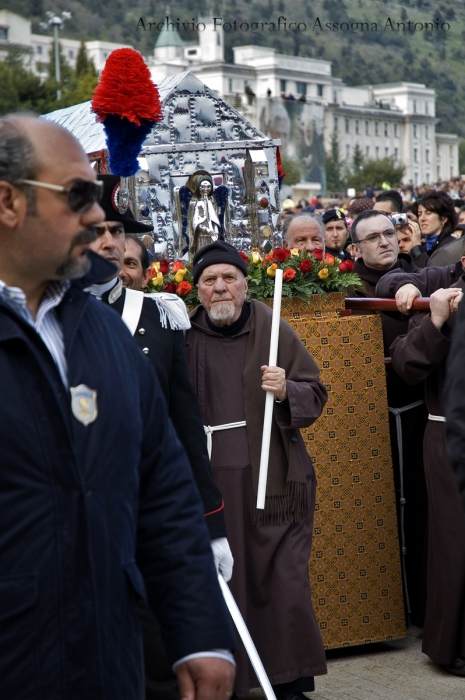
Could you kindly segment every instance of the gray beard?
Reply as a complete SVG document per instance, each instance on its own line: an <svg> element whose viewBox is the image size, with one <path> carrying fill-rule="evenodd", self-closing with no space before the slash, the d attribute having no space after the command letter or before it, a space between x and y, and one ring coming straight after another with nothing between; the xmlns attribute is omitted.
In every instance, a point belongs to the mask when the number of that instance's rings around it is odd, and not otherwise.
<svg viewBox="0 0 465 700"><path fill-rule="evenodd" d="M87 256L81 259L69 258L57 269L56 273L62 280L69 280L81 278L91 269L91 261Z"/></svg>
<svg viewBox="0 0 465 700"><path fill-rule="evenodd" d="M210 319L214 324L219 326L230 325L233 321L236 311L233 301L228 300L214 303L208 314Z"/></svg>

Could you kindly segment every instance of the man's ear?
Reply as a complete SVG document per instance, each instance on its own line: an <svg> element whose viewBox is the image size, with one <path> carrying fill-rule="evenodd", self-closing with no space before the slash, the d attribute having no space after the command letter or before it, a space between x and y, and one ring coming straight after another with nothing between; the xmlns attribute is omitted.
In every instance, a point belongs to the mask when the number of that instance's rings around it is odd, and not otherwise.
<svg viewBox="0 0 465 700"><path fill-rule="evenodd" d="M20 191L9 182L4 180L0 180L0 225L10 229L15 229L18 225L23 214L22 210L26 204L23 196Z"/></svg>

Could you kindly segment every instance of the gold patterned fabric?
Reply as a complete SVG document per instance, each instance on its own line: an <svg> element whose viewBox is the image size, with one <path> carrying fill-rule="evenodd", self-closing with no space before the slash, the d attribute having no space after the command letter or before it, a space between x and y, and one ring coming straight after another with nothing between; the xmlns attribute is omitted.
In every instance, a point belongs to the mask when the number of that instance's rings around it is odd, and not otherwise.
<svg viewBox="0 0 465 700"><path fill-rule="evenodd" d="M330 294L327 299L315 295L308 306L297 300L283 299L282 316L289 322L320 367L322 381L327 387L329 399L321 417L312 427L301 431L308 451L313 460L318 480L313 547L309 564L314 609L326 649L399 638L406 634L389 429L381 320L378 315L339 317L338 312L345 307L343 294Z"/></svg>

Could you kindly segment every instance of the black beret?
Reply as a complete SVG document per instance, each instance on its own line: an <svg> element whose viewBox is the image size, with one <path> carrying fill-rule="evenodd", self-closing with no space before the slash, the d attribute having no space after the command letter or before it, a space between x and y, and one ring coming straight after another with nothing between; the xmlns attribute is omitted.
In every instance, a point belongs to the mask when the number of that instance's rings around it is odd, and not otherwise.
<svg viewBox="0 0 465 700"><path fill-rule="evenodd" d="M246 278L248 274L246 262L242 258L236 248L224 241L219 240L198 250L193 259L193 283L196 285L203 270L212 265L219 264L230 264L235 266L241 270Z"/></svg>
<svg viewBox="0 0 465 700"><path fill-rule="evenodd" d="M324 224L325 224L331 221L336 221L341 220L345 223L345 214L338 209L331 209L327 211L322 215L322 220Z"/></svg>

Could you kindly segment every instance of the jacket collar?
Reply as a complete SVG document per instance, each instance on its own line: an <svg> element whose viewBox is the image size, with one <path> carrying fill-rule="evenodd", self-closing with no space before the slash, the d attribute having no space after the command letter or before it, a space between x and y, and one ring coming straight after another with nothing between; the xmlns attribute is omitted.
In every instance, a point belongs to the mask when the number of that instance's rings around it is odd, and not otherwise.
<svg viewBox="0 0 465 700"><path fill-rule="evenodd" d="M71 287L74 289L78 289L82 290L94 284L98 284L111 277L115 277L117 273L117 269L113 264L91 250L87 250L87 255L91 262L91 267L88 273L83 277L72 281Z"/></svg>
<svg viewBox="0 0 465 700"><path fill-rule="evenodd" d="M381 277L393 270L400 269L407 273L415 272L417 269L409 255L404 253L400 253L396 262L389 270L376 270L366 266L362 258L357 259L355 263L354 272L358 274L361 278L363 280L367 282L372 286L376 286Z"/></svg>

